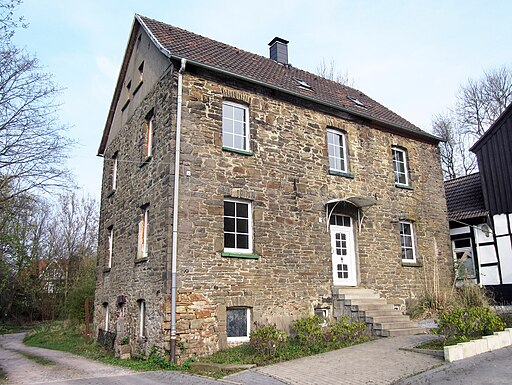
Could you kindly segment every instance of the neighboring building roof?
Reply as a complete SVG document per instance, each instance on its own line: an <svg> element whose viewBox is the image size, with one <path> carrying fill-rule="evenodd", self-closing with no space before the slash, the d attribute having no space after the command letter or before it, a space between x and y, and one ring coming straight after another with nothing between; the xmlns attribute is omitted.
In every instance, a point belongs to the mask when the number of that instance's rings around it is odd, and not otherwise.
<svg viewBox="0 0 512 385"><path fill-rule="evenodd" d="M487 212L484 203L480 177L480 173L477 173L450 180L444 182L445 188L448 212L448 216L450 220L460 220L486 216Z"/></svg>
<svg viewBox="0 0 512 385"><path fill-rule="evenodd" d="M194 65L252 82L328 106L369 120L382 125L430 142L439 143L440 138L424 131L356 89L352 88L299 69L288 64L284 65L271 59L242 50L228 45L140 15L136 15L135 19L149 35L162 53L171 58L178 60L185 58L190 64ZM109 116L99 153L102 154L102 150L106 144L105 136L108 132L108 127L111 121ZM115 103L120 90L116 90L113 103ZM115 106L111 106L110 115L114 113ZM125 62L130 58L125 54ZM129 43L128 52L133 46ZM124 74L122 67L120 77ZM118 88L122 87L118 80Z"/></svg>

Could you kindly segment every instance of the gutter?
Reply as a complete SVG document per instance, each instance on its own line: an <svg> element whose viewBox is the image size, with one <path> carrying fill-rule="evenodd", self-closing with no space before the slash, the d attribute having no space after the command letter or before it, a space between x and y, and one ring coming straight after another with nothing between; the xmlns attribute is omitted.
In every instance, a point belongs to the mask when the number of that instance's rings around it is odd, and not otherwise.
<svg viewBox="0 0 512 385"><path fill-rule="evenodd" d="M182 99L182 93L183 75L187 63L187 59L181 58L181 67L178 73L177 109L176 116L175 154L174 171L173 211L172 240L171 276L171 325L170 348L170 361L176 364L176 313L177 291L177 261L178 239L179 186L180 180L180 160L181 138L181 121Z"/></svg>

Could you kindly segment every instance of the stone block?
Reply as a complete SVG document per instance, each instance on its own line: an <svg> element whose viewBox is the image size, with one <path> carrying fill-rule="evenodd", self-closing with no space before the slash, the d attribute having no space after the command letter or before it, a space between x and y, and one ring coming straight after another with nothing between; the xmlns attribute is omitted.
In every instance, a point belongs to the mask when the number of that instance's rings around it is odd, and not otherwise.
<svg viewBox="0 0 512 385"><path fill-rule="evenodd" d="M489 336L484 336L483 339L487 341L488 349L490 351L491 351L502 348L502 343L498 335L491 335Z"/></svg>
<svg viewBox="0 0 512 385"><path fill-rule="evenodd" d="M451 346L445 346L444 349L444 353L445 361L452 362L463 359L464 358L463 351L462 347L458 345L453 345Z"/></svg>
<svg viewBox="0 0 512 385"><path fill-rule="evenodd" d="M480 354L483 353L488 352L488 348L487 341L483 339L477 339L470 342L474 345L474 347L476 354Z"/></svg>
<svg viewBox="0 0 512 385"><path fill-rule="evenodd" d="M456 344L462 348L463 359L464 358L466 358L471 357L477 354L476 346L470 341L470 342Z"/></svg>

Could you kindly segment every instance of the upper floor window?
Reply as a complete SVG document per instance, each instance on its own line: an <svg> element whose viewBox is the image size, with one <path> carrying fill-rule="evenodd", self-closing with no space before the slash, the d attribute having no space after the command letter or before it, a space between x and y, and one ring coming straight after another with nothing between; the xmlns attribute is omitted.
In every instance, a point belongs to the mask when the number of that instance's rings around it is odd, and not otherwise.
<svg viewBox="0 0 512 385"><path fill-rule="evenodd" d="M248 107L228 101L223 101L223 110L222 115L223 117L222 124L223 146L232 149L244 151L250 151L249 146L249 132L248 111Z"/></svg>
<svg viewBox="0 0 512 385"><path fill-rule="evenodd" d="M143 81L144 64L144 61L142 61L138 68L139 78L139 83Z"/></svg>
<svg viewBox="0 0 512 385"><path fill-rule="evenodd" d="M117 185L117 181L118 161L118 152L115 152L113 156L112 157L112 164L111 179L112 177L111 184L111 190L114 191L116 190Z"/></svg>
<svg viewBox="0 0 512 385"><path fill-rule="evenodd" d="M347 145L346 147L346 134L340 131L332 129L327 129L327 135L329 162L329 166L330 170L334 171L348 173Z"/></svg>
<svg viewBox="0 0 512 385"><path fill-rule="evenodd" d="M407 152L405 149L397 147L392 147L393 166L394 170L395 180L395 184L400 186L409 186L410 182L409 180L409 176L407 160Z"/></svg>
<svg viewBox="0 0 512 385"><path fill-rule="evenodd" d="M152 153L154 129L154 112L155 111L151 110L146 117L145 124L145 155L146 159L152 157L153 153Z"/></svg>
<svg viewBox="0 0 512 385"><path fill-rule="evenodd" d="M402 260L408 262L416 262L416 258L415 241L414 231L412 222L408 221L400 221L400 236L401 246Z"/></svg>
<svg viewBox="0 0 512 385"><path fill-rule="evenodd" d="M106 264L106 268L111 268L112 264L113 251L114 233L113 225L108 228L108 236L107 253Z"/></svg>
<svg viewBox="0 0 512 385"><path fill-rule="evenodd" d="M142 207L142 213L141 218L139 222L138 243L137 258L148 258L148 240L149 218L149 206L147 205Z"/></svg>
<svg viewBox="0 0 512 385"><path fill-rule="evenodd" d="M251 204L250 202L232 199L226 199L224 202L224 251L227 252L248 253L252 253L252 227Z"/></svg>

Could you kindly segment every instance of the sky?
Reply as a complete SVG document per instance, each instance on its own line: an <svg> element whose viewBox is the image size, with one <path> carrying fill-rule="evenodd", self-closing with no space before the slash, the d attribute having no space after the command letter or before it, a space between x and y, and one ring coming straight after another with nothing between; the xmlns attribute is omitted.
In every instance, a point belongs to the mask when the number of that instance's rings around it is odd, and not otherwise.
<svg viewBox="0 0 512 385"><path fill-rule="evenodd" d="M59 101L62 105L59 115L60 122L70 127L68 134L76 143L68 163L80 188L99 200L103 159L96 156L135 13L140 14L266 57L269 53L268 43L276 36L289 40L289 61L293 66L315 73L321 61L334 62L338 72L348 75L354 87L426 131L431 131L431 119L454 105L457 90L470 79L480 79L486 71L504 66L512 67L512 31L510 24L512 1L504 0L465 1L445 0L416 1L412 0L266 0L250 1L242 0L188 1L162 0L98 0L76 1L54 0L24 0L15 14L24 17L29 26L16 32L14 42L36 56L46 72L53 74L55 82L64 89Z"/></svg>

